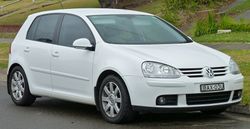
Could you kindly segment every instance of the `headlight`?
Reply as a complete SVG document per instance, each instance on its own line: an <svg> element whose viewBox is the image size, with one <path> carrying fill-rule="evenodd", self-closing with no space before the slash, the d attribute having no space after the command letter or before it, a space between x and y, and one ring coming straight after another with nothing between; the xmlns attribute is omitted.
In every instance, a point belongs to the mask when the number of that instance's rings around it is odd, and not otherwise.
<svg viewBox="0 0 250 129"><path fill-rule="evenodd" d="M236 62L231 59L229 65L230 72L233 74L239 74L240 72L240 70Z"/></svg>
<svg viewBox="0 0 250 129"><path fill-rule="evenodd" d="M149 78L179 78L180 76L180 72L175 68L164 64L153 62L147 62L149 61L142 63L142 71L144 75L144 77Z"/></svg>

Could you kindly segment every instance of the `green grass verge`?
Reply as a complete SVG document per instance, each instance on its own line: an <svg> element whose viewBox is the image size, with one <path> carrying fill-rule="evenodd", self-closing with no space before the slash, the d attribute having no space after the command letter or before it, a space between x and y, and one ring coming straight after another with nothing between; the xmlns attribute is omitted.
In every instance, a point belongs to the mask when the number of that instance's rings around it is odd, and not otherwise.
<svg viewBox="0 0 250 129"><path fill-rule="evenodd" d="M0 43L0 69L4 69L7 68L8 59L9 45L11 44L7 43Z"/></svg>
<svg viewBox="0 0 250 129"><path fill-rule="evenodd" d="M16 34L17 33L1 33L0 31L0 38L15 38Z"/></svg>
<svg viewBox="0 0 250 129"><path fill-rule="evenodd" d="M234 42L238 42L243 43L250 42L250 32L231 32L233 33L219 34L213 34L205 35L198 37L193 37L193 39L197 42L202 42L213 43L220 42L225 43Z"/></svg>
<svg viewBox="0 0 250 129"><path fill-rule="evenodd" d="M244 76L244 91L243 95L244 94L242 102L242 104L246 105L250 105L250 69L249 71L250 65L250 50L223 50L223 52L231 56L238 64L240 68L242 73Z"/></svg>
<svg viewBox="0 0 250 129"><path fill-rule="evenodd" d="M23 24L28 15L38 12L45 11L49 10L62 9L61 4L59 3L57 4L56 4L40 8L36 9L31 11L32 10L27 9L26 12L22 13L17 13L4 18L0 19L0 24L3 25L18 25ZM85 8L89 7L93 8L95 7L99 7L99 5L98 0L68 0L63 3L63 5L64 9L71 8Z"/></svg>

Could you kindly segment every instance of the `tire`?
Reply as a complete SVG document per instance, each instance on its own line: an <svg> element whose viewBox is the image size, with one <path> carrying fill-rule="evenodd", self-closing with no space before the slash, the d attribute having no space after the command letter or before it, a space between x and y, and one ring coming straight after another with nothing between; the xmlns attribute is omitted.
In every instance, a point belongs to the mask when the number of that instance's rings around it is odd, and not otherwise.
<svg viewBox="0 0 250 129"><path fill-rule="evenodd" d="M10 75L8 81L8 87L10 90L10 95L12 99L12 100L16 105L21 106L29 106L33 104L35 102L36 98L36 97L31 94L29 88L28 81L24 71L20 66L15 66L10 73Z"/></svg>
<svg viewBox="0 0 250 129"><path fill-rule="evenodd" d="M217 115L222 113L226 111L227 108L223 108L219 109L207 110L204 110L200 111L204 114L211 115Z"/></svg>
<svg viewBox="0 0 250 129"><path fill-rule="evenodd" d="M116 124L124 123L129 122L135 119L137 113L132 110L132 108L129 95L125 85L123 81L118 77L113 75L109 75L103 80L99 89L99 103L100 111L104 119L108 122ZM113 90L110 88L113 87Z"/></svg>

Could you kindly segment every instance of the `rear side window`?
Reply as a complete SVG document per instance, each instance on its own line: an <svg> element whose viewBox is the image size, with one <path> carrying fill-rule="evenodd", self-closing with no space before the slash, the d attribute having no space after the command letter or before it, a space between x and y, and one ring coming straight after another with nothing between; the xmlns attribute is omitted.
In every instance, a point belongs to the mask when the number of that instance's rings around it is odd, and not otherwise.
<svg viewBox="0 0 250 129"><path fill-rule="evenodd" d="M54 35L56 30L57 25L60 15L52 14L53 15L48 15L40 16L34 20L34 21L29 30L27 35L27 39L43 42L50 43L52 43L54 39Z"/></svg>
<svg viewBox="0 0 250 129"><path fill-rule="evenodd" d="M33 40L33 37L35 33L36 29L37 26L40 18L39 17L35 19L32 24L27 34L27 39Z"/></svg>
<svg viewBox="0 0 250 129"><path fill-rule="evenodd" d="M94 38L92 34L90 29L88 27L86 23L80 18L76 16L70 15L65 15L63 19L63 20L60 33L59 36L58 44L64 46L72 46L73 42L78 39L82 38L86 38L90 40L91 43L94 43Z"/></svg>

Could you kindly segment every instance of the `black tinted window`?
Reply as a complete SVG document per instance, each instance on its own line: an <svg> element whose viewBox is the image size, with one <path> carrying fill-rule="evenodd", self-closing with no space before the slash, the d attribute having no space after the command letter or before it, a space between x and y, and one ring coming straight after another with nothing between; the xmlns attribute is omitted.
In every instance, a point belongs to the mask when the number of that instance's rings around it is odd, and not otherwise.
<svg viewBox="0 0 250 129"><path fill-rule="evenodd" d="M47 15L43 16L40 16L39 18L39 22L37 26L37 27L33 40L49 43L52 43L54 36L54 35L56 28L59 17L59 15Z"/></svg>
<svg viewBox="0 0 250 129"><path fill-rule="evenodd" d="M91 43L94 43L94 39L92 34L86 23L80 18L75 16L69 15L65 15L64 19L63 20L58 42L60 45L67 46L72 46L73 42L78 39L82 38L86 38L90 40Z"/></svg>
<svg viewBox="0 0 250 129"><path fill-rule="evenodd" d="M34 35L38 24L39 22L40 17L39 19L39 17L35 19L32 24L27 34L27 39L33 40Z"/></svg>

